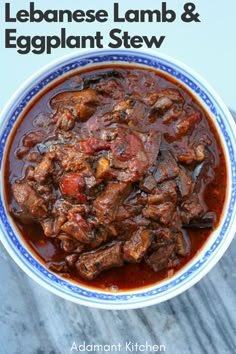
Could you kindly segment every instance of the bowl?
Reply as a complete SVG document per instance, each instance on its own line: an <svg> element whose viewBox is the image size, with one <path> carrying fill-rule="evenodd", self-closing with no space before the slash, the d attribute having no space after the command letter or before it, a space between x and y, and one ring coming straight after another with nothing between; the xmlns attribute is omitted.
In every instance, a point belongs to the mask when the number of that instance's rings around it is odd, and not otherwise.
<svg viewBox="0 0 236 354"><path fill-rule="evenodd" d="M235 124L229 111L217 94L204 79L191 69L182 63L168 56L158 52L146 51L116 50L102 50L91 52L75 52L71 54L53 62L39 71L23 84L9 101L1 114L0 142L1 176L0 207L0 239L13 260L35 281L53 293L76 303L97 308L112 309L126 309L137 308L159 303L174 297L189 288L202 278L219 260L226 250L234 236L236 217L235 199L236 193L236 166L235 162L236 146ZM80 285L65 279L48 270L32 253L22 239L7 212L4 200L3 179L3 160L9 136L14 125L21 113L41 91L54 82L74 72L88 68L97 67L106 64L117 64L134 65L146 68L153 68L176 79L193 94L200 103L211 116L221 139L225 153L228 173L228 186L225 205L219 226L212 233L200 251L193 259L171 278L162 281L154 285L136 290L113 293L94 289Z"/></svg>

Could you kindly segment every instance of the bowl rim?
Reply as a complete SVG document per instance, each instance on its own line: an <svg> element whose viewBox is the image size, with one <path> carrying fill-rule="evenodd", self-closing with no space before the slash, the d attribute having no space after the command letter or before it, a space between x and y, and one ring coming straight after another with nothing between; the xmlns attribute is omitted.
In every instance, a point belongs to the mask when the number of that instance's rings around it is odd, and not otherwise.
<svg viewBox="0 0 236 354"><path fill-rule="evenodd" d="M29 267L9 241L9 236L6 231L3 222L4 217L3 212L5 210L3 192L3 183L1 183L0 215L0 239L10 255L22 270L39 284L53 293L68 300L87 306L106 309L129 309L142 307L160 303L178 295L192 286L208 273L223 255L233 238L234 234L233 223L236 219L235 197L236 183L235 163L236 145L236 140L233 130L235 131L236 125L228 109L213 88L198 74L192 69L180 61L158 51L146 50L138 51L122 49L105 49L101 50L90 50L76 51L59 58L46 65L28 78L19 88L8 101L0 115L0 121L3 123L0 129L1 147L0 145L1 163L1 179L4 168L2 168L3 162L4 144L7 139L4 140L3 134L6 129L7 118L12 118L11 112L19 105L26 93L37 84L51 72L57 72L61 76L59 68L68 66L76 60L82 62L92 58L100 58L102 62L96 61L96 65L105 65L104 58L109 57L111 63L111 57L120 59L124 57L123 64L129 64L128 59L130 59L132 65L139 64L139 60L133 62L133 58L140 59L143 66L147 60L147 67L151 67L164 70L150 65L151 62L156 63L169 63L170 69L167 64L162 64L167 73L173 71L173 67L177 68L177 73L194 79L192 83L190 78L188 84L194 85L198 84L201 89L203 87L209 97L205 97L206 100L213 100L212 113L217 114L221 114L226 120L221 128L216 127L221 136L221 141L224 145L225 155L229 165L233 161L234 166L227 166L229 176L231 179L228 188L228 192L232 190L230 209L231 215L230 219L226 228L227 234L222 236L220 242L220 248L216 245L214 249L207 255L205 248L205 244L198 257L193 257L193 261L187 264L184 271L186 274L186 269L190 269L190 277L183 283L168 289L169 284L182 276L183 271L177 272L177 276L163 282L138 290L114 293L110 293L96 289L88 288L82 285L75 285L82 290L81 294L86 293L98 294L96 301L92 301L92 295L87 297L77 298L75 293L62 292L63 284L66 280L49 271L36 259L39 264L47 273L51 273L53 278L58 278L60 286L56 287L48 277L48 283ZM200 260L199 271L191 277L191 264L196 264L196 259ZM231 135L226 143L222 136L221 129L224 129ZM162 287L167 285L167 291L162 292L158 292L159 285ZM27 259L32 262L34 258L28 248L29 255ZM225 214L223 219L220 223L223 228L227 214L225 209ZM151 293L146 298L142 297L142 293ZM231 148L231 158L229 158L229 153L227 148ZM193 93L192 86L188 89ZM216 105L218 113L214 110ZM116 301L110 301L112 297ZM156 293L151 290L157 289ZM9 235L14 238L16 235ZM38 95L36 93L31 98ZM210 255L214 252L214 257ZM78 67L77 70L84 68ZM23 248L22 243L18 240ZM126 294L124 298L122 294ZM66 75L66 70L63 75ZM19 116L21 112L16 115ZM11 227L14 228L12 223Z"/></svg>

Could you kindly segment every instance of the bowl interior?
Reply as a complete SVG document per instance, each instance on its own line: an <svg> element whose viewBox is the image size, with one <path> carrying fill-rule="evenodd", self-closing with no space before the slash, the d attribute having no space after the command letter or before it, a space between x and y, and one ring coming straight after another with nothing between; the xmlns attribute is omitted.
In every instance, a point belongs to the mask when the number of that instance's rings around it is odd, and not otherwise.
<svg viewBox="0 0 236 354"><path fill-rule="evenodd" d="M104 308L134 308L141 307L166 300L180 293L195 283L210 270L223 254L234 236L233 223L235 219L235 205L236 183L235 161L236 143L233 119L221 100L209 85L195 73L184 65L162 54L147 54L147 53L117 50L119 51L102 51L94 53L73 54L49 65L35 75L17 91L4 110L1 117L2 123L0 134L1 143L0 148L1 170L1 182L4 177L3 171L5 146L15 122L25 108L41 91L54 82L72 73L89 68L107 64L117 64L134 65L156 69L177 79L189 90L194 94L196 98L209 113L214 121L224 146L228 169L228 184L227 199L220 225L212 234L199 254L195 258L173 277L159 283L154 286L130 292L109 293L91 289L66 280L49 271L31 254L24 242L20 238L14 225L8 216L5 206L3 184L1 183L0 210L1 219L0 223L1 231L1 240L12 257L21 268L30 276L39 283L56 294L72 301L89 306Z"/></svg>

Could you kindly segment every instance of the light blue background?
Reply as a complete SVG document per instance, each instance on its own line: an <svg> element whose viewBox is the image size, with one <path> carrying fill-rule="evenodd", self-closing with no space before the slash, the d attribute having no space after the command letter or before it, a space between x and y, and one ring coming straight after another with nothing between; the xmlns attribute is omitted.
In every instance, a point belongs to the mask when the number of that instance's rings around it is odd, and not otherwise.
<svg viewBox="0 0 236 354"><path fill-rule="evenodd" d="M5 28L17 28L17 35L49 35L60 34L60 27L67 27L68 35L93 35L97 31L101 31L104 37L103 43L109 43L109 31L115 27L127 31L132 35L141 35L156 36L165 35L166 37L159 50L178 59L190 66L205 78L216 90L230 108L236 110L236 0L193 0L200 15L201 23L184 23L180 20L180 16L183 11L183 5L189 1L177 0L167 0L167 7L173 9L177 15L176 21L172 23L113 23L113 2L103 0L97 1L51 0L35 0L35 6L43 10L52 9L68 9L73 10L80 9L84 10L91 9L106 9L109 13L109 20L104 23L72 23L68 24L40 23L4 23L5 1L0 1L0 28L1 78L0 111L15 91L29 76L46 64L63 55L73 51L69 49L55 49L51 55L44 54L38 55L31 54L23 55L18 54L15 49L5 49L4 39L5 35ZM148 0L144 1L117 0L119 2L121 16L128 9L160 9L161 1ZM29 1L22 0L18 1L7 0L11 3L12 15L15 15L16 11L29 8Z"/></svg>

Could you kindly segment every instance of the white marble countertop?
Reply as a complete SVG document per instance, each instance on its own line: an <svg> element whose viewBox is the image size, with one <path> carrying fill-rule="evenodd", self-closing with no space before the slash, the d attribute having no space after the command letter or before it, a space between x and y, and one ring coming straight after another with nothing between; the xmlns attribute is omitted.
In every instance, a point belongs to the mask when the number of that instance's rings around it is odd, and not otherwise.
<svg viewBox="0 0 236 354"><path fill-rule="evenodd" d="M0 243L0 302L1 306L0 317L0 354L62 354L77 353L78 351L72 349L74 345L86 344L91 346L95 344L103 346L120 344L122 349L118 352L124 354L131 351L125 350L125 344L130 342L134 343L165 346L165 353L172 354L231 354L236 353L236 257L236 239L234 239L223 257L215 267L198 283L192 288L175 298L163 303L143 309L120 311L115 311L92 309L69 302L52 294L30 279L13 261ZM85 353L103 353L106 351L90 351L79 351ZM133 353L154 353L154 351L139 351L133 351Z"/></svg>

